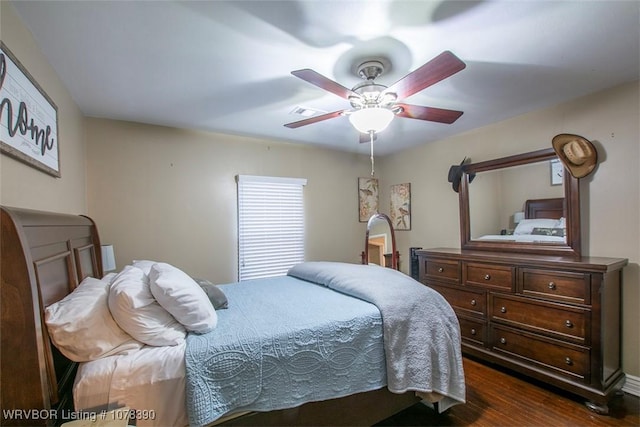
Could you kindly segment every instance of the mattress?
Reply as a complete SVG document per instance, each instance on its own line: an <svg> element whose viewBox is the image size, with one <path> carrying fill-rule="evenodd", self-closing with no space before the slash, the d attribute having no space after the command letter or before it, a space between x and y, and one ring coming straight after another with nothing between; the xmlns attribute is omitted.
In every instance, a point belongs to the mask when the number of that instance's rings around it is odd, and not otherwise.
<svg viewBox="0 0 640 427"><path fill-rule="evenodd" d="M156 347L146 346L132 354L111 356L80 364L74 385L74 403L77 411L108 410L126 406L132 409L131 415L135 420L135 425L140 427L151 426L187 426L188 422L185 403L185 369L184 356L186 343L175 346Z"/></svg>

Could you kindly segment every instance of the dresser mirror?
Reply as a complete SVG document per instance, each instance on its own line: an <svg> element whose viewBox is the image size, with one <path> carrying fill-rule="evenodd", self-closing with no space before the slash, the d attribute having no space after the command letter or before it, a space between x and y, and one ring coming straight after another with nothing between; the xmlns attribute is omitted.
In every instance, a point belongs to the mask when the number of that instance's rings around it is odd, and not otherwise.
<svg viewBox="0 0 640 427"><path fill-rule="evenodd" d="M461 233L461 248L471 250L483 250L580 256L579 182L560 164L554 150L550 148L508 157L464 165L464 171L459 189Z"/></svg>
<svg viewBox="0 0 640 427"><path fill-rule="evenodd" d="M361 255L363 264L375 264L395 269L399 269L399 257L396 245L394 230L390 218L384 214L379 213L371 216L368 221L367 226L365 244L365 248Z"/></svg>

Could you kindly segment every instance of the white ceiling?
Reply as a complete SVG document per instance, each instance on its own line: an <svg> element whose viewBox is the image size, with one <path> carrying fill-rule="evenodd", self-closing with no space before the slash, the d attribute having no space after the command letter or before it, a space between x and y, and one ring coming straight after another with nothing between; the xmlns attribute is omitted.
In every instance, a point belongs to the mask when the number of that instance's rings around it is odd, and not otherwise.
<svg viewBox="0 0 640 427"><path fill-rule="evenodd" d="M292 70L310 68L350 89L361 80L352 70L364 58L384 56L390 58L393 68L376 81L388 86L447 49L466 62L466 69L406 99L407 103L464 111L462 118L450 125L398 117L379 136L375 149L381 155L450 136L639 78L640 50L640 1L430 1L422 0L355 1L287 0L283 1L17 1L11 2L85 115L318 145L347 151L368 152L368 144L358 144L358 135L344 116L292 130L282 125L305 118L290 113L298 106L329 112L349 108L349 102L289 74Z"/></svg>

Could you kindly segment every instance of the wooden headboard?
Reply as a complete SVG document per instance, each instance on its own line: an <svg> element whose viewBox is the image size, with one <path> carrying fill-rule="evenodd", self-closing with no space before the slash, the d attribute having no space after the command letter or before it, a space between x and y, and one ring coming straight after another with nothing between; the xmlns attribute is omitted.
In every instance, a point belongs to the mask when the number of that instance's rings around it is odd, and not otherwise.
<svg viewBox="0 0 640 427"><path fill-rule="evenodd" d="M65 297L87 276L102 277L100 242L95 222L84 216L54 213L7 207L1 207L1 320L0 334L2 352L0 362L1 386L2 425L45 425L57 422L45 412L38 413L33 419L15 419L25 417L29 410L50 410L50 414L60 413L62 409L72 408L71 390L75 374L76 364L63 356L51 343L44 322L43 312L45 307ZM16 413L10 410L26 411Z"/></svg>
<svg viewBox="0 0 640 427"><path fill-rule="evenodd" d="M530 199L525 202L525 218L530 219L544 218L559 219L565 215L565 198L549 198L547 199Z"/></svg>

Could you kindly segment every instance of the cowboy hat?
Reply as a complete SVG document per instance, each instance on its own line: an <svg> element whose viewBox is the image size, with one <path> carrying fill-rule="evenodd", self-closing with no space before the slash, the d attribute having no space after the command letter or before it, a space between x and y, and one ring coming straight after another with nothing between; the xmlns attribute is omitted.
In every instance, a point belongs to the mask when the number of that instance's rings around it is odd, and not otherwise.
<svg viewBox="0 0 640 427"><path fill-rule="evenodd" d="M459 192L459 187L462 176L464 172L464 165L467 159L466 156L459 165L452 165L449 170L448 175L448 182L452 183L453 190L457 193ZM475 174L469 174L469 184L475 178Z"/></svg>
<svg viewBox="0 0 640 427"><path fill-rule="evenodd" d="M560 160L569 171L573 177L578 178L584 177L591 173L597 164L597 152L593 144L589 141L581 136L570 134L559 134L552 138L552 145Z"/></svg>

